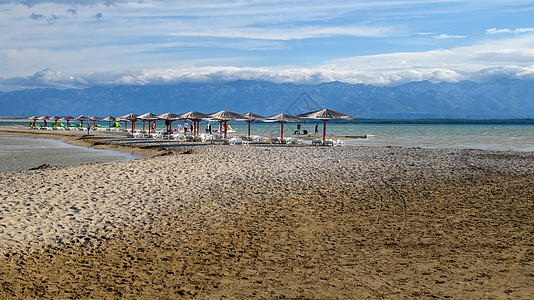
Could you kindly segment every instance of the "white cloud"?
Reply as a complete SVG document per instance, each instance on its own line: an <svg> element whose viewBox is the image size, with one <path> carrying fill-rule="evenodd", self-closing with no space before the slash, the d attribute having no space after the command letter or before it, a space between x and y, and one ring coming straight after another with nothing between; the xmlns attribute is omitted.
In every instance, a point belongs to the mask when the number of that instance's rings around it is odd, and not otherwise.
<svg viewBox="0 0 534 300"><path fill-rule="evenodd" d="M459 35L453 35L445 34L442 34L434 36L435 38L440 39L447 39L460 38L464 38L467 36Z"/></svg>
<svg viewBox="0 0 534 300"><path fill-rule="evenodd" d="M169 33L169 35L174 36L207 37L254 39L277 40L284 40L305 39L322 37L343 36L372 37L383 37L395 34L395 29L384 27L372 27L342 26L320 27L314 26L292 27L286 28L232 28L225 28L221 29L217 28L209 28L204 31L180 32Z"/></svg>
<svg viewBox="0 0 534 300"><path fill-rule="evenodd" d="M508 28L500 29L492 28L486 30L486 34L501 34L505 33L510 34L519 34L523 33L534 32L534 28L527 28L507 29Z"/></svg>

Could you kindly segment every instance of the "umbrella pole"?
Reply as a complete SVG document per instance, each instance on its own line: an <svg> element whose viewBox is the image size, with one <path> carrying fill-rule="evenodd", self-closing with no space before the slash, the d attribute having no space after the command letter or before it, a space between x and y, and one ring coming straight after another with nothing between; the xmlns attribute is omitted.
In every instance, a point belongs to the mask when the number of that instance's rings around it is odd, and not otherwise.
<svg viewBox="0 0 534 300"><path fill-rule="evenodd" d="M248 135L250 138L251 135L250 130L251 126L251 122L253 121L247 121L248 123Z"/></svg>
<svg viewBox="0 0 534 300"><path fill-rule="evenodd" d="M281 139L285 138L284 137L284 122L281 122Z"/></svg>
<svg viewBox="0 0 534 300"><path fill-rule="evenodd" d="M134 132L135 127L135 123L133 120L132 122L132 135Z"/></svg>
<svg viewBox="0 0 534 300"><path fill-rule="evenodd" d="M324 120L323 119L324 124L323 129L323 145L325 144L326 132L326 122L328 121Z"/></svg>
<svg viewBox="0 0 534 300"><path fill-rule="evenodd" d="M224 137L226 140L227 136L227 127L228 129L227 125L227 121L224 121Z"/></svg>
<svg viewBox="0 0 534 300"><path fill-rule="evenodd" d="M145 120L143 120L143 131L145 131Z"/></svg>

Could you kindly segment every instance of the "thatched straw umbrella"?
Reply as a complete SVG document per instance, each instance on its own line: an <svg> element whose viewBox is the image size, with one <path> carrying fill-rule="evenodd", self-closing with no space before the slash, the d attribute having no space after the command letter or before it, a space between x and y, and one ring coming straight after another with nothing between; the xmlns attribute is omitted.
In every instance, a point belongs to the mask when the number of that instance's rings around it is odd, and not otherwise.
<svg viewBox="0 0 534 300"><path fill-rule="evenodd" d="M251 112L248 112L243 115L246 117L246 121L248 124L248 135L250 138L251 134L251 123L257 121L263 121L265 118L262 116L255 114Z"/></svg>
<svg viewBox="0 0 534 300"><path fill-rule="evenodd" d="M145 122L148 121L149 123L149 133L151 133L151 122L154 121L154 123L157 119L157 115L149 112L141 115L140 115L137 117L138 119L143 121L143 132L145 129Z"/></svg>
<svg viewBox="0 0 534 300"><path fill-rule="evenodd" d="M83 127L83 121L88 121L89 118L85 116L81 115L78 116L73 119L80 121L80 126Z"/></svg>
<svg viewBox="0 0 534 300"><path fill-rule="evenodd" d="M227 138L227 123L228 121L239 120L246 120L246 117L243 115L238 113L225 110L208 115L210 116L207 117L220 123L220 126L223 131L224 129L224 138ZM224 127L223 125L224 122Z"/></svg>
<svg viewBox="0 0 534 300"><path fill-rule="evenodd" d="M31 116L26 118L26 119L33 121L33 127L37 126L36 125L36 120L39 118L36 116Z"/></svg>
<svg viewBox="0 0 534 300"><path fill-rule="evenodd" d="M57 116L51 116L53 117L49 117L48 120L50 120L54 121L54 125L57 129L57 123L59 119L60 121L61 117Z"/></svg>
<svg viewBox="0 0 534 300"><path fill-rule="evenodd" d="M67 124L66 128L69 129L71 119L72 120L76 118L69 116L65 116L61 118L61 122L62 121L64 120Z"/></svg>
<svg viewBox="0 0 534 300"><path fill-rule="evenodd" d="M49 116L44 115L42 116L37 118L38 120L42 120L44 122L44 126L45 128L47 124L47 120L49 119Z"/></svg>
<svg viewBox="0 0 534 300"><path fill-rule="evenodd" d="M112 116L108 116L101 119L103 121L108 121L108 128L111 128L111 122L114 122L118 119Z"/></svg>
<svg viewBox="0 0 534 300"><path fill-rule="evenodd" d="M167 127L167 131L170 135L171 132L172 122L180 119L180 116L174 113L172 113L168 112L157 116L157 119L165 121Z"/></svg>
<svg viewBox="0 0 534 300"><path fill-rule="evenodd" d="M199 135L199 124L200 120L202 120L208 118L208 115L200 112L192 111L180 115L180 119L183 120L189 120L193 122L194 122L194 130L193 134Z"/></svg>
<svg viewBox="0 0 534 300"><path fill-rule="evenodd" d="M307 122L305 119L298 117L281 113L280 114L274 115L264 119L264 122L277 122L281 123L281 137L283 140L284 136L284 124L286 123L290 123Z"/></svg>
<svg viewBox="0 0 534 300"><path fill-rule="evenodd" d="M96 121L102 120L101 119L100 117L92 116L94 117L90 117L89 120L89 121L93 121L93 127L97 128L96 127Z"/></svg>
<svg viewBox="0 0 534 300"><path fill-rule="evenodd" d="M316 119L321 120L324 122L323 131L323 144L324 146L326 135L326 122L329 120L336 119L351 120L355 119L354 117L338 112L327 109L323 109L321 110L315 111L299 115L299 117L311 119Z"/></svg>
<svg viewBox="0 0 534 300"><path fill-rule="evenodd" d="M125 123L125 130L127 130L127 123L128 121L132 122L132 134L133 134L135 127L135 123L138 119L137 120L138 115L134 113L131 113L129 114L118 117L117 116L117 120L124 121Z"/></svg>

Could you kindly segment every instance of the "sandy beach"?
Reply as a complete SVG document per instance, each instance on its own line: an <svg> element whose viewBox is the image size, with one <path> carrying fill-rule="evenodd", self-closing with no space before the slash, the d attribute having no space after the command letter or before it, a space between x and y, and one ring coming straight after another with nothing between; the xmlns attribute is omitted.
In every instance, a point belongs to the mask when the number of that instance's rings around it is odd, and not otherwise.
<svg viewBox="0 0 534 300"><path fill-rule="evenodd" d="M112 136L66 136L55 131L55 137L68 138L71 142L105 148L144 151L148 156L133 161L94 163L68 167L62 166L0 174L0 298L99 298L168 299L185 298L210 299L214 298L381 299L418 298L493 299L533 299L534 293L534 153L527 152L379 147L327 147L268 145L215 145L179 142L138 140ZM20 130L3 131L20 134Z"/></svg>

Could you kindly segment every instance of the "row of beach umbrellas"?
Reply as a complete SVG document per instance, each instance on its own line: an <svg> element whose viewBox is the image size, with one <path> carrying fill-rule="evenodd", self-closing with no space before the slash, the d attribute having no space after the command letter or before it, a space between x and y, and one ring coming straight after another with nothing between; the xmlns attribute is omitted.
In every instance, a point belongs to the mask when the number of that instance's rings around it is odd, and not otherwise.
<svg viewBox="0 0 534 300"><path fill-rule="evenodd" d="M199 121L215 121L219 122L221 128L227 128L227 121L246 121L248 124L248 134L250 137L250 126L252 122L279 122L281 125L281 138L284 138L284 123L294 123L307 122L307 119L314 119L324 121L323 132L323 144L326 138L326 123L328 120L337 119L352 120L354 117L328 109L322 109L306 113L295 116L282 113L268 117L264 117L250 112L242 114L225 110L210 114L193 111L182 114L166 113L158 115L147 113L140 115L132 113L117 117L109 116L102 118L85 116L81 115L76 117L66 116L62 117L54 116L50 117L46 116L37 117L33 116L26 118L34 121L40 120L44 121L46 127L46 121L54 121L56 127L58 121L66 121L68 127L70 121L75 120L80 121L81 126L83 126L83 121L93 121L94 125L98 121L108 121L109 123L118 121L124 122L127 128L127 122L132 122L132 133L135 129L135 121L143 121L143 130L145 127L145 122L149 121L149 132L151 127L151 122L160 121L165 121L168 131L170 131L171 122L179 120L188 120L194 123L194 134L199 134ZM224 136L226 139L226 131L224 129Z"/></svg>

